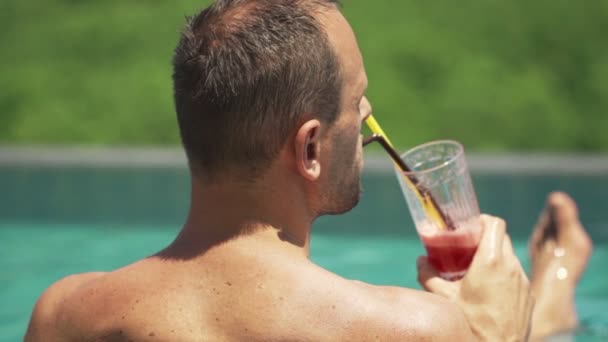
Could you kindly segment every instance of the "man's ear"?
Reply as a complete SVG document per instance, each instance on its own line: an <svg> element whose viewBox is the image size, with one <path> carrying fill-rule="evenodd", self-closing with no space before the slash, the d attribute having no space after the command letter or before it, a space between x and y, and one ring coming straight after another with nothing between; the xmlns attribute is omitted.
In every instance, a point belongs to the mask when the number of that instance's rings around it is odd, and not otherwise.
<svg viewBox="0 0 608 342"><path fill-rule="evenodd" d="M297 169L302 176L311 181L314 181L318 179L321 171L320 158L321 149L320 132L320 121L316 119L312 119L303 123L298 130L295 137L295 144L294 144Z"/></svg>

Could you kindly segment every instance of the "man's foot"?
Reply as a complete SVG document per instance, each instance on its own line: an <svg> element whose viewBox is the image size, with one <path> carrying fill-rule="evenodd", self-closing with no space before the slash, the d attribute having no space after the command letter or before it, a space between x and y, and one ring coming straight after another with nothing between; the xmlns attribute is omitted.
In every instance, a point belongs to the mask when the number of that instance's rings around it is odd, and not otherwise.
<svg viewBox="0 0 608 342"><path fill-rule="evenodd" d="M530 240L529 249L532 265L531 287L536 299L533 319L532 338L540 338L575 329L579 323L575 305L575 289L585 270L592 253L593 247L592 241L579 220L577 205L566 193L556 192L549 195L546 207L542 214Z"/></svg>

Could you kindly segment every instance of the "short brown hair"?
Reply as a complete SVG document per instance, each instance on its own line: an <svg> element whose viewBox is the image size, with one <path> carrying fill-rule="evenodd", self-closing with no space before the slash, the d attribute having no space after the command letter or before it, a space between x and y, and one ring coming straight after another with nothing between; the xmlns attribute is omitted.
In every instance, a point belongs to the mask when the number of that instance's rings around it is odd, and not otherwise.
<svg viewBox="0 0 608 342"><path fill-rule="evenodd" d="M254 178L275 158L304 113L310 113L324 122L332 123L340 110L342 83L339 62L324 29L316 17L320 9L340 6L336 0L218 0L188 21L183 31L173 59L173 75L175 104L182 141L192 169L209 179L235 166Z"/></svg>

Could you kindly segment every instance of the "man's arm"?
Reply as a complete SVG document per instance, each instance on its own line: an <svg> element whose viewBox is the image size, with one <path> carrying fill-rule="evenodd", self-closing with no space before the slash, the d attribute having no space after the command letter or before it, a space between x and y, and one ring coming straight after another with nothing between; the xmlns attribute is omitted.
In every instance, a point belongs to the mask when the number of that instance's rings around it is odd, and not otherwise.
<svg viewBox="0 0 608 342"><path fill-rule="evenodd" d="M355 298L365 306L360 310L363 314L355 318L350 335L344 340L382 341L386 340L431 341L526 341L529 335L534 300L531 294L529 282L514 252L510 239L506 233L506 223L500 219L483 215L482 222L484 229L478 249L467 274L462 280L452 282L441 279L425 258L419 261L419 279L424 288L433 293L429 293L408 289L392 287L377 287L360 283L363 292L351 294L351 298Z"/></svg>
<svg viewBox="0 0 608 342"><path fill-rule="evenodd" d="M357 309L343 315L351 317L349 327L346 336L341 336L339 340L352 341L476 341L462 310L455 304L444 298L430 293L406 288L382 286L377 286L356 282L359 289L350 294L357 299Z"/></svg>
<svg viewBox="0 0 608 342"><path fill-rule="evenodd" d="M506 231L506 225L503 220L483 214L481 218L484 229L478 248L467 274L462 280L451 282L441 279L426 258L419 259L419 280L423 287L429 291L440 295L459 306L467 319L470 329L480 341L526 341L529 337L531 326L531 319L534 303L528 279L515 253L510 239Z"/></svg>
<svg viewBox="0 0 608 342"><path fill-rule="evenodd" d="M385 336L378 340L404 341L476 341L464 314L460 307L451 302L433 294L427 294L420 291L406 291L410 292L416 292L416 297L412 299L412 294L399 289L401 293L395 296L391 306L393 310L385 310L385 319L382 327L385 331ZM414 310L408 310L407 316L403 309L407 303L408 308L414 308Z"/></svg>

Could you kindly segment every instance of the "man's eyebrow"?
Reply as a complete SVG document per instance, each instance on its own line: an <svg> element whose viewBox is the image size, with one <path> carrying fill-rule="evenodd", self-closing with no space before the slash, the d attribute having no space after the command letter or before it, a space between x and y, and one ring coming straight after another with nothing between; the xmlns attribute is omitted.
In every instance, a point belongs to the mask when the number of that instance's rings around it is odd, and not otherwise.
<svg viewBox="0 0 608 342"><path fill-rule="evenodd" d="M361 96L363 96L367 93L368 87L369 84L367 78L363 84L362 90L361 92Z"/></svg>
<svg viewBox="0 0 608 342"><path fill-rule="evenodd" d="M360 99L364 96L365 96L367 90L367 86L360 86L357 92L355 94L354 92L355 100L356 101L362 100Z"/></svg>

